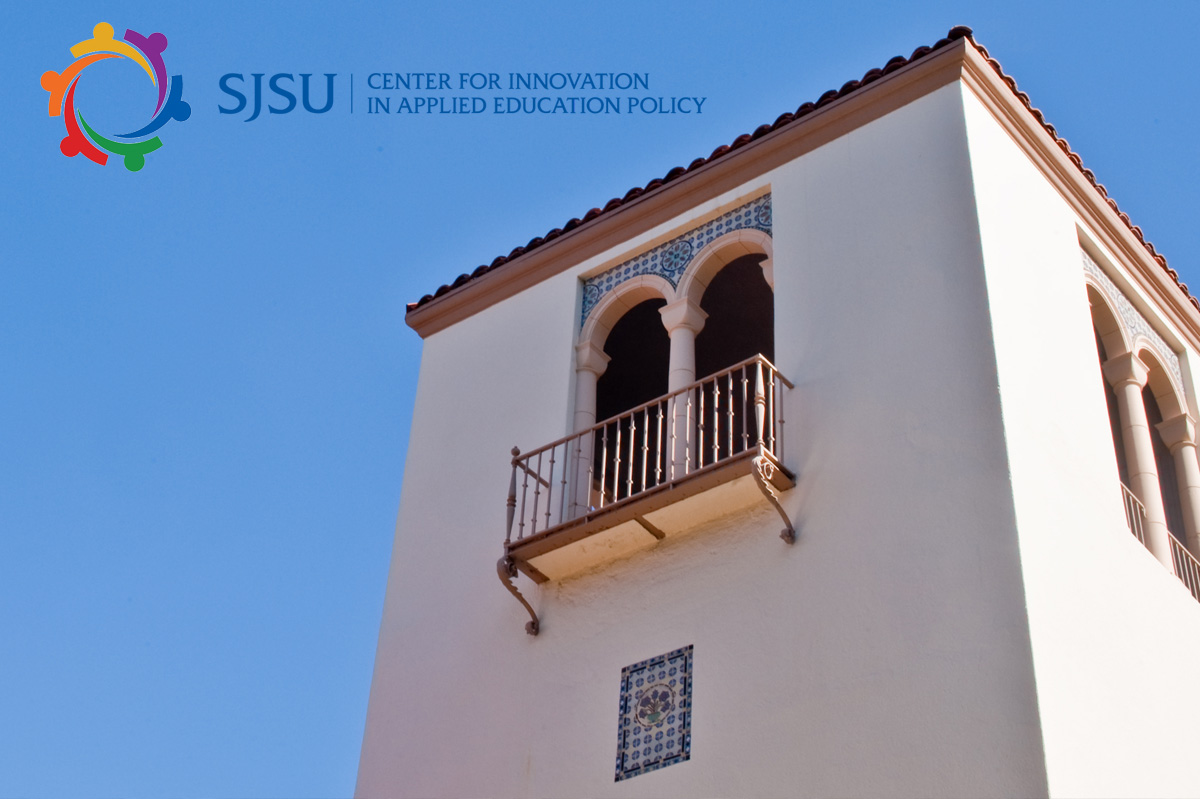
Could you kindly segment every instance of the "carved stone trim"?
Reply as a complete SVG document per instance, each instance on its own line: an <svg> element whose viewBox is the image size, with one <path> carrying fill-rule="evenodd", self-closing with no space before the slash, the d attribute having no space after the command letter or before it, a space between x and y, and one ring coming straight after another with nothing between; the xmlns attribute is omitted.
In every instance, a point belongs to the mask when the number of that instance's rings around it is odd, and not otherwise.
<svg viewBox="0 0 1200 799"><path fill-rule="evenodd" d="M1164 365L1170 372L1177 387L1183 386L1182 372L1178 355L1154 329L1117 286L1090 256L1087 252L1081 250L1084 271L1094 279L1098 290L1116 311L1121 322L1129 333L1129 339L1131 343L1138 338L1144 338L1159 357Z"/></svg>

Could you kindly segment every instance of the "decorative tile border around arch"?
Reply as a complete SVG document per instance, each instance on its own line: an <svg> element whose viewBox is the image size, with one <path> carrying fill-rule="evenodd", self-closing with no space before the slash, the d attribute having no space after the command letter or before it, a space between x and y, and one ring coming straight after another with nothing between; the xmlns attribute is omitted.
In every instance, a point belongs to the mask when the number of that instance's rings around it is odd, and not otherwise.
<svg viewBox="0 0 1200 799"><path fill-rule="evenodd" d="M1150 343L1174 378L1178 387L1183 385L1181 368L1178 355L1152 327L1115 284L1103 271L1086 251L1081 251L1084 271L1095 278L1105 296L1118 313L1123 323L1130 332L1132 338L1143 337Z"/></svg>
<svg viewBox="0 0 1200 799"><path fill-rule="evenodd" d="M772 213L771 194L768 193L665 243L584 281L580 328L605 294L632 277L649 274L661 276L675 287L694 256L705 246L724 234L743 229L754 229L772 235Z"/></svg>

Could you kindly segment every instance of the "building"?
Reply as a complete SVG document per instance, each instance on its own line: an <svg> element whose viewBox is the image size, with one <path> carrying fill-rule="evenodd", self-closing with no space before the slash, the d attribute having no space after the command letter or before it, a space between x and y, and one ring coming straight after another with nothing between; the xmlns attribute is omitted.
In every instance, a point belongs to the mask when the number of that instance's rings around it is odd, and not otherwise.
<svg viewBox="0 0 1200 799"><path fill-rule="evenodd" d="M413 426L359 774L358 796L1159 796L1200 794L1200 694L1190 680L1200 670L1200 478L1196 450L1200 310L1197 301L967 28L956 28L932 47L922 47L583 217L408 306L407 322L425 339Z"/></svg>

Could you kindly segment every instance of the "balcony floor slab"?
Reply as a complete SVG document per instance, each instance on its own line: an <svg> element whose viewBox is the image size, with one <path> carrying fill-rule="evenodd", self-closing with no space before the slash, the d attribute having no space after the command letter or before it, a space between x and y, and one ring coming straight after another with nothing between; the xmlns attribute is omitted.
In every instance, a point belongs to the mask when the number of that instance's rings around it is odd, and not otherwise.
<svg viewBox="0 0 1200 799"><path fill-rule="evenodd" d="M763 455L775 465L770 482L777 492L795 487L794 477L759 448L752 448L672 482L594 511L578 518L507 545L507 553L522 572L537 582L562 579L652 546L662 537L679 535L707 521L768 501L755 482L756 458Z"/></svg>

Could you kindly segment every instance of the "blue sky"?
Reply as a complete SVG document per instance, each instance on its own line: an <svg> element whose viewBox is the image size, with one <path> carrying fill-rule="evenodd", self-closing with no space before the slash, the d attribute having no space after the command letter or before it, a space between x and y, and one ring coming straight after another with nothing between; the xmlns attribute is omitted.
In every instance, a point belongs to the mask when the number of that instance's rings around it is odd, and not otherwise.
<svg viewBox="0 0 1200 799"><path fill-rule="evenodd" d="M1200 26L1200 4L1110 3L453 3L155 3L113 2L8 5L2 93L7 135L0 164L0 797L348 797L353 790L420 354L420 339L403 324L404 303L637 186L921 44L931 44L955 24L969 24L1186 281L1200 286L1198 100L1190 42ZM70 64L69 48L100 22L168 35L167 66L183 77L192 117L162 129L163 146L137 174L60 155L61 120L48 118L40 74ZM707 97L700 116L366 116L359 93L369 72L604 71L650 73L650 95ZM355 74L355 114L341 95L327 114L219 115L219 76L231 72ZM93 109L97 126L144 122L145 75L117 62L82 77L77 102Z"/></svg>

